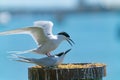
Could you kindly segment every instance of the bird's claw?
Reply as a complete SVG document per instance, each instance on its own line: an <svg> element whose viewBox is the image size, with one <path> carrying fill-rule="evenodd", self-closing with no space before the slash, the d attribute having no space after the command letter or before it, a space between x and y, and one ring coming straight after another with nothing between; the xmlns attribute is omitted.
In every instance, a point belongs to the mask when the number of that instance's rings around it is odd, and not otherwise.
<svg viewBox="0 0 120 80"><path fill-rule="evenodd" d="M46 53L46 54L48 57L53 56L49 53Z"/></svg>

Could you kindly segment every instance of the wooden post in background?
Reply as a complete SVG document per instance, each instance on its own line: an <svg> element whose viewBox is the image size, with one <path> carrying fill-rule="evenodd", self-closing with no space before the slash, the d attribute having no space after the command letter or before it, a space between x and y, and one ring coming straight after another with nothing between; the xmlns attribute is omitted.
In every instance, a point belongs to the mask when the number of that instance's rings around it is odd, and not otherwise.
<svg viewBox="0 0 120 80"><path fill-rule="evenodd" d="M56 68L43 68L40 66L36 66L29 68L28 69L28 76L29 80L102 80L103 77L106 76L106 66L105 64L95 63L74 63L72 64L62 64L60 65Z"/></svg>

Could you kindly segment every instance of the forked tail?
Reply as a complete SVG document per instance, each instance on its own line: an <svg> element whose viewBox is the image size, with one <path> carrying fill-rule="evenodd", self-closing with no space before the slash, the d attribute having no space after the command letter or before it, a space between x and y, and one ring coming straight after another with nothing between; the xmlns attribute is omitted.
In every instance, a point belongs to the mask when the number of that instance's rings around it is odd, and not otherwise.
<svg viewBox="0 0 120 80"><path fill-rule="evenodd" d="M17 56L19 55L12 54L11 57L12 60L22 62L31 63L32 58L28 58L21 56Z"/></svg>
<svg viewBox="0 0 120 80"><path fill-rule="evenodd" d="M18 54L22 54L29 53L33 53L35 49L29 49L31 50L21 51L10 51L7 53Z"/></svg>

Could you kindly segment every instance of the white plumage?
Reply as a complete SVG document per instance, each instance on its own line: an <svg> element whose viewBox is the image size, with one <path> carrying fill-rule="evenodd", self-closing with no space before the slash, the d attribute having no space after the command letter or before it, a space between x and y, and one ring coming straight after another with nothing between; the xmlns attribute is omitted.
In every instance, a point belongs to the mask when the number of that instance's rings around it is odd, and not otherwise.
<svg viewBox="0 0 120 80"><path fill-rule="evenodd" d="M52 31L53 23L50 21L35 21L34 24L35 25L31 27L27 27L23 28L14 30L4 32L0 32L0 35L4 35L19 34L27 34L31 35L34 40L38 46L37 48L24 51L19 52L18 54L26 53L33 52L31 53L43 54L47 54L45 55L50 56L50 52L56 49L63 40L67 40L70 44L71 46L73 42L74 43L70 38L70 36L65 32L58 33L58 35L53 35Z"/></svg>
<svg viewBox="0 0 120 80"><path fill-rule="evenodd" d="M38 65L45 67L57 66L58 65L62 63L66 54L67 53L72 49L69 49L64 52L59 53L55 55L49 57L39 58L41 59L32 58L28 58L16 55L12 55L16 57L12 59L16 61L23 62L30 63Z"/></svg>

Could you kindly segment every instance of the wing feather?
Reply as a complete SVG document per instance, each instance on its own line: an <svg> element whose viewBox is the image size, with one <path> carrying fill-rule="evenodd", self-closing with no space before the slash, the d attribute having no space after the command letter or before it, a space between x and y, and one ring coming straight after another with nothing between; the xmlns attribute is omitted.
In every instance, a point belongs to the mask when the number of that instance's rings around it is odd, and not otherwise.
<svg viewBox="0 0 120 80"><path fill-rule="evenodd" d="M53 23L50 21L35 21L34 24L34 26L38 26L42 28L46 36L49 37L49 35L52 35L52 31Z"/></svg>
<svg viewBox="0 0 120 80"><path fill-rule="evenodd" d="M28 27L14 30L4 32L0 32L0 35L6 35L19 34L27 34L31 35L33 39L34 39L38 46L39 45L44 44L52 34L52 30L53 24L51 21L36 21L35 20L34 25L33 27Z"/></svg>
<svg viewBox="0 0 120 80"><path fill-rule="evenodd" d="M0 32L0 35L6 35L19 34L27 34L31 35L37 44L40 45L44 43L45 41L46 43L47 38L45 34L44 33L43 28L39 27L28 27L24 28L13 30L2 32Z"/></svg>

